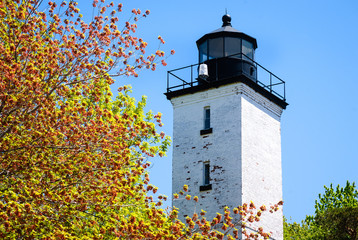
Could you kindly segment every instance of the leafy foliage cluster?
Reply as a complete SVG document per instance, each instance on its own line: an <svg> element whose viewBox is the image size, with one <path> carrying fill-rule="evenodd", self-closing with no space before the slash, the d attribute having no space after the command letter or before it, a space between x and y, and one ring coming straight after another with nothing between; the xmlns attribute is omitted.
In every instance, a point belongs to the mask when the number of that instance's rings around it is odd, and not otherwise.
<svg viewBox="0 0 358 240"><path fill-rule="evenodd" d="M324 186L325 192L323 195L319 194L319 198L315 204L315 215L306 217L305 221L302 221L301 224L297 223L290 223L284 222L284 233L285 239L300 239L304 240L313 239L335 240L348 239L358 239L358 189L357 191L354 181L352 184L347 181L346 186L341 188L338 184L335 189L332 184L328 187Z"/></svg>
<svg viewBox="0 0 358 240"><path fill-rule="evenodd" d="M131 21L124 22L123 30L118 29L119 14L122 10L122 4L106 3L93 0L93 7L98 13L89 24L85 22L75 1L49 2L44 11L38 10L45 4L38 0L0 0L0 239L204 239L223 239L225 235L230 239L239 237L241 228L245 228L245 222L256 222L267 208L262 205L257 212L252 204L236 208L231 215L229 209L211 221L205 219L204 212L187 219L187 225L177 220L177 210L165 210L160 207L167 197L160 195L153 199L158 189L150 184L147 169L150 164L147 159L156 155L164 156L171 140L156 129L162 126L160 113L144 112L146 98L137 101L130 96L130 87L125 86L118 88L118 95L114 100L111 88L116 76L138 76L138 70L143 68L155 70L158 62L165 66L164 53L158 49L154 54L146 54L147 43L135 35L138 20L148 15L150 11L143 12L139 9L133 9ZM256 234L243 232L246 238L268 237L261 227ZM198 201L197 197L186 196L187 201ZM272 212L277 210L280 203L267 209ZM165 41L158 36L161 45ZM233 214L239 216L233 220ZM216 230L219 225L222 231Z"/></svg>
<svg viewBox="0 0 358 240"><path fill-rule="evenodd" d="M268 207L262 205L258 209L252 201L250 204L245 203L241 206L239 206L231 210L227 207L224 208L224 214L217 213L215 217L211 220L207 220L205 217L205 211L201 210L200 214L194 213L191 217L187 216L186 221L188 228L186 231L186 235L193 239L260 239L268 239L272 236L269 232L265 232L262 227L255 228L253 224L260 221L263 214L268 212L273 213L279 210L279 207L283 205L283 201L278 202L278 203ZM173 194L175 199L179 199L181 195L185 195L182 190L179 194ZM186 191L188 190L188 186L184 184L183 190ZM191 200L191 196L189 195L184 196L187 200ZM196 196L192 199L196 202L198 202L198 197Z"/></svg>
<svg viewBox="0 0 358 240"><path fill-rule="evenodd" d="M147 191L156 189L150 187L146 169L150 164L146 162L147 156L164 155L170 140L162 133L156 131L156 124L161 126L161 114L144 113L145 98L138 102L129 96L130 88L121 86L117 97L113 101L110 87L117 75L137 75L136 70L145 67L154 69L158 55L143 56L147 43L133 35L137 24L127 22L121 32L117 28L116 11L121 12L122 5L98 6L99 15L88 25L83 21L76 2L49 2L47 13L38 11L41 1L12 1L1 1L0 44L0 115L1 119L0 136L0 238L57 239L79 236L92 239L101 238L109 239L118 236L130 236L135 228L144 234L151 228L153 237L173 225L162 220L162 213L147 196ZM112 8L111 17L102 17L107 8ZM140 10L135 10L134 15L140 15ZM127 224L134 219L137 224ZM135 50L140 53L134 57ZM146 208L137 208L143 204Z"/></svg>

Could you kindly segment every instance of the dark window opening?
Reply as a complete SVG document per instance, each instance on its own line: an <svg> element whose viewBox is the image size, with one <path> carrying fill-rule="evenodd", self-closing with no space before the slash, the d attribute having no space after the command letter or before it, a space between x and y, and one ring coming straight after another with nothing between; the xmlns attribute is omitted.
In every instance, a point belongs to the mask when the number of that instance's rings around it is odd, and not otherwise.
<svg viewBox="0 0 358 240"><path fill-rule="evenodd" d="M211 125L210 122L210 109L209 107L205 107L204 110L204 129L202 130L200 130L200 134L203 135L209 134L212 133L212 128L209 126Z"/></svg>
<svg viewBox="0 0 358 240"><path fill-rule="evenodd" d="M204 121L204 129L209 129L210 127L210 108L205 108L205 113L204 111L205 116Z"/></svg>
<svg viewBox="0 0 358 240"><path fill-rule="evenodd" d="M204 168L204 185L209 185L210 183L210 165L209 163L205 163Z"/></svg>
<svg viewBox="0 0 358 240"><path fill-rule="evenodd" d="M203 185L201 186L200 186L199 190L201 191L205 191L213 189L212 188L212 184L210 184L210 163L204 163L203 176L204 174L203 179L204 177L203 181Z"/></svg>
<svg viewBox="0 0 358 240"><path fill-rule="evenodd" d="M254 68L252 66L250 69L250 76L253 76L254 72Z"/></svg>

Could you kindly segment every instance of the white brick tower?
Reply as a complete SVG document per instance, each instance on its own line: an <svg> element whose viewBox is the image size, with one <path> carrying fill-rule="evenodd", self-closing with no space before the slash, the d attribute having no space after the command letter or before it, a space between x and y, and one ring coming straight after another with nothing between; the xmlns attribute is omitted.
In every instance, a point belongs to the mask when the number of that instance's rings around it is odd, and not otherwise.
<svg viewBox="0 0 358 240"><path fill-rule="evenodd" d="M185 184L189 186L189 195L199 196L199 202L180 200L173 200L173 206L179 208L179 217L183 219L202 209L207 211L206 218L211 220L218 212L222 213L225 206L232 208L253 201L256 206L276 204L282 199L281 139L280 128L280 118L283 110L286 106L284 82L273 74L254 61L254 51L258 47L255 39L231 27L231 17L226 14L223 18L223 26L217 30L205 35L197 41L199 52L199 63L194 65L174 70L168 72L168 87L166 95L171 102L174 110L173 139L173 168L172 181L173 193L179 192ZM257 226L262 226L266 232L272 232L272 239L283 240L282 209L272 214L268 213L264 215Z"/></svg>

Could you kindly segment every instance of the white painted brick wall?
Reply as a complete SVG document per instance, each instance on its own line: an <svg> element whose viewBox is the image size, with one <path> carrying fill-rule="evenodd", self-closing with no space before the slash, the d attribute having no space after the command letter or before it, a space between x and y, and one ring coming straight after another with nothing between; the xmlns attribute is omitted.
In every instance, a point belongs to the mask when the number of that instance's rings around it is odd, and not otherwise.
<svg viewBox="0 0 358 240"><path fill-rule="evenodd" d="M176 97L171 99L174 108L173 141L173 193L179 192L185 184L189 185L189 195L199 196L199 202L180 200L174 200L172 205L179 208L181 219L184 220L184 215L192 216L193 212L199 212L203 208L207 213L207 218L211 219L226 206L233 208L244 203L254 202L256 206L263 204L268 206L282 200L281 156L280 119L282 108L273 103L242 83L235 83L199 92ZM260 221L258 226L263 226L265 230L273 231L273 239L282 239L282 210L273 214L269 214ZM210 160L212 190L200 192L198 187L203 184L203 163ZM211 125L213 133L201 136L200 132L204 125L204 109L207 105L211 109Z"/></svg>

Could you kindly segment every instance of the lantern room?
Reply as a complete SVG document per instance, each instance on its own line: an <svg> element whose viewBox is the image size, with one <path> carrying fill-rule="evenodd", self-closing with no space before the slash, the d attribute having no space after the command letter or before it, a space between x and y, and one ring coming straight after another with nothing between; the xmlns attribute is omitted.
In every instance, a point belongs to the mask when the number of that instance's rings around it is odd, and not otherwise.
<svg viewBox="0 0 358 240"><path fill-rule="evenodd" d="M241 82L253 89L285 109L286 105L285 82L267 69L255 61L255 52L257 48L257 43L256 39L248 35L233 28L231 24L231 17L227 14L222 17L222 27L212 32L206 34L196 41L198 52L198 59L197 63L168 71L167 76L167 92L165 93L168 99L191 93L199 92L237 82Z"/></svg>
<svg viewBox="0 0 358 240"><path fill-rule="evenodd" d="M256 79L256 67L254 64L254 54L257 47L256 39L249 36L233 28L231 24L231 17L225 14L222 18L223 23L221 28L218 29L201 37L196 43L199 51L199 71L203 71L199 74L201 77L199 82L203 83L206 81L215 81L241 74L247 75L249 78Z"/></svg>

